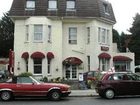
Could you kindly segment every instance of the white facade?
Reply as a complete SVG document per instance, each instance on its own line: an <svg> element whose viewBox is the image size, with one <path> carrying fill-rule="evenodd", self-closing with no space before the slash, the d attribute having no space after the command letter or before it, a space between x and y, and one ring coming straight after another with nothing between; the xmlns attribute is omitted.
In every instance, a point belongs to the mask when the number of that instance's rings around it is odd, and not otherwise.
<svg viewBox="0 0 140 105"><path fill-rule="evenodd" d="M15 20L14 47L15 57L15 66L14 71L17 76L19 74L25 72L28 67L28 72L30 72L37 76L42 77L46 76L51 79L52 78L56 78L58 77L65 78L67 77L71 79L78 79L78 74L81 73L86 72L89 70L95 70L102 69L99 67L103 65L104 64L101 65L99 59L99 55L103 53L107 53L110 57L107 62L108 62L105 68L107 71L109 67L113 67L113 57L116 53L113 52L112 47L112 27L114 23L109 22L104 20L105 19L87 18L82 19L78 18L73 19L71 18L48 18L44 16L35 16L24 19L19 19ZM35 52L42 52L45 56L42 60L42 65L41 72L39 73L34 73L34 62L32 57L30 56ZM40 25L43 27L42 34L42 38L43 39L38 42L37 43L34 39L34 33L35 35L34 26L36 25ZM70 57L74 57L79 58L82 62L83 63L73 66L71 64L67 67L63 63L63 61ZM69 28L76 28L76 38L77 44L70 44L69 41ZM54 54L54 58L51 59L50 66L50 72L48 72L48 60L46 56L48 52L52 52ZM28 66L26 66L26 63L24 58L21 57L24 52L28 52L29 54L28 62ZM105 42L103 44L99 33L100 31L98 30L102 30L101 33L106 33L107 37L102 36L105 38ZM48 26L51 26L51 36L49 36L49 31ZM131 67L133 67L134 63L131 63ZM26 26L28 26L28 31L27 33ZM69 70L66 74L66 69L70 69ZM88 26L90 28L88 32L87 30ZM134 58L133 54L131 57Z"/></svg>

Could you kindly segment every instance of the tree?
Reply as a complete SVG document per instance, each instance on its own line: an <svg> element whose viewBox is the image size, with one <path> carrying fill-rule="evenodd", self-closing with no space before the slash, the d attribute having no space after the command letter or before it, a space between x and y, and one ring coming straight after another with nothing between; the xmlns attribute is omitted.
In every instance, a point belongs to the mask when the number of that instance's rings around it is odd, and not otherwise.
<svg viewBox="0 0 140 105"><path fill-rule="evenodd" d="M3 17L1 18L0 23L0 57L8 57L9 55L9 50L12 49L13 49L14 37L14 24L12 20L10 19L9 14L10 13L5 13Z"/></svg>
<svg viewBox="0 0 140 105"><path fill-rule="evenodd" d="M126 38L126 34L123 32L122 31L120 38L120 51L122 52L126 52L126 43L125 42Z"/></svg>
<svg viewBox="0 0 140 105"><path fill-rule="evenodd" d="M120 52L120 36L117 30L114 29L112 30L113 34L113 43L117 43L117 46Z"/></svg>
<svg viewBox="0 0 140 105"><path fill-rule="evenodd" d="M136 15L133 22L132 26L129 31L132 33L132 37L128 47L129 47L129 48L131 52L140 53L140 15L138 14L136 14Z"/></svg>
<svg viewBox="0 0 140 105"><path fill-rule="evenodd" d="M128 46L130 50L130 51L135 53L135 64L138 65L140 64L140 15L137 13L135 17L133 18L133 22L132 27L128 30L132 33L132 37L130 43L129 42Z"/></svg>

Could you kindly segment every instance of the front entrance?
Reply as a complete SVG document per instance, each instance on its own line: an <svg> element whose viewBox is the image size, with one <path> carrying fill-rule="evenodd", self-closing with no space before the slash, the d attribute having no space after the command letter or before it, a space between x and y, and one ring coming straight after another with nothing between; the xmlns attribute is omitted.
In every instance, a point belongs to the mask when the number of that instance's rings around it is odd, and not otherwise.
<svg viewBox="0 0 140 105"><path fill-rule="evenodd" d="M73 80L78 79L78 76L77 67L78 69L77 65L66 65L65 68L65 77L66 79L70 79Z"/></svg>

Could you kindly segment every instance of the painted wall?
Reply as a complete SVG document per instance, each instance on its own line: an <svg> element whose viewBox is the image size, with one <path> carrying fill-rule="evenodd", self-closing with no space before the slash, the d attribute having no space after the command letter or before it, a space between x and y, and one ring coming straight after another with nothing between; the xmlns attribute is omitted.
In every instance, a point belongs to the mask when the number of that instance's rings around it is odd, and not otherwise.
<svg viewBox="0 0 140 105"><path fill-rule="evenodd" d="M41 77L47 76L49 78L63 77L64 75L64 69L62 64L63 60L64 60L69 57L75 57L80 58L83 62L81 66L83 68L77 72L79 73L88 71L87 64L87 56L89 55L91 59L90 66L90 70L96 70L99 68L99 64L98 55L104 52L105 52L111 55L110 66L111 67L113 66L112 57L112 55L114 55L117 53L113 53L112 47L112 24L110 24L104 21L102 21L95 19L87 19L79 20L81 19L76 20L72 19L67 20L67 19L51 19L44 17L39 16L37 17L31 17L26 19L16 20L15 21L15 34L14 32L15 38L14 44L15 60L15 74L18 74L26 71L25 60L21 57L23 52L29 52L29 64L28 68L29 72L33 73L33 59L30 57L32 53L38 51L42 52L46 57L47 51L48 52L53 52L54 56L54 57L51 62L51 73L47 75L47 58L45 57L42 61L42 74L40 75L35 75ZM109 30L109 45L104 45L98 42L98 27L101 27ZM42 24L43 26L43 41L39 43L33 41L34 24ZM77 43L76 45L72 45L68 43L69 31L69 27L77 27ZM49 24L50 25L52 26L52 39L51 44L48 40L48 32L47 28ZM29 25L29 42L25 41L26 30L26 25ZM87 44L87 27L90 27L90 44ZM103 51L101 50L101 46L107 47L110 49L107 51ZM129 56L133 58L133 55L130 54ZM133 67L134 63L131 63L132 67ZM20 67L20 69L17 68Z"/></svg>

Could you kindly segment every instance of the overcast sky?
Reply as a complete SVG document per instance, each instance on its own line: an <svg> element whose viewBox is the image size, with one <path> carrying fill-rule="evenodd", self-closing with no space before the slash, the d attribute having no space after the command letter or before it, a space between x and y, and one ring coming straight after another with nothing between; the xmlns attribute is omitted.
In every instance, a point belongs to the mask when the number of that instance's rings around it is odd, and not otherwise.
<svg viewBox="0 0 140 105"><path fill-rule="evenodd" d="M113 8L114 12L117 22L114 26L115 29L121 33L122 31L126 33L128 33L127 29L128 30L130 28L133 21L133 16L134 18L136 13L140 13L140 0L106 0L109 1L111 3ZM8 12L11 6L11 4L13 0L0 0L0 17L3 16L3 13L7 12L7 10Z"/></svg>

